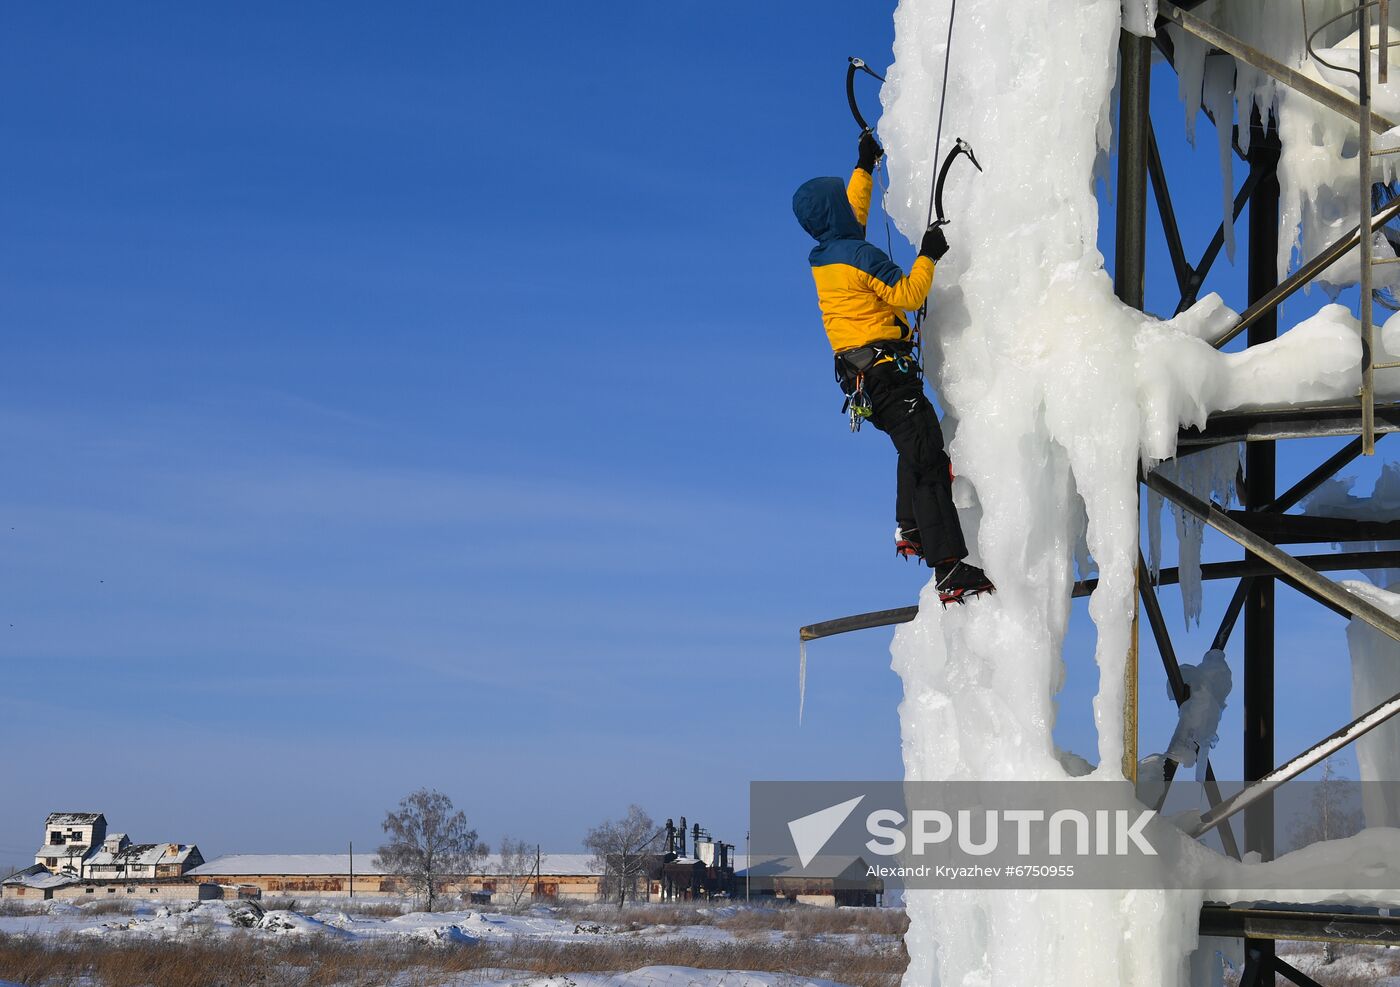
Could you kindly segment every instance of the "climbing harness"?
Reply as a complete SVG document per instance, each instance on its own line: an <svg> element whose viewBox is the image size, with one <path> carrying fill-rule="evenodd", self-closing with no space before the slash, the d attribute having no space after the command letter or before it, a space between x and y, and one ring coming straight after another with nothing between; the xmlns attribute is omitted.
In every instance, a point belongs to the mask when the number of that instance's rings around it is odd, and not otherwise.
<svg viewBox="0 0 1400 987"><path fill-rule="evenodd" d="M864 387L865 373L878 363L891 362L899 372L921 374L920 366L915 354L912 340L897 340L890 340L842 351L835 354L835 377L846 396L841 411L848 414L851 432L858 432L862 424L873 416L873 406Z"/></svg>

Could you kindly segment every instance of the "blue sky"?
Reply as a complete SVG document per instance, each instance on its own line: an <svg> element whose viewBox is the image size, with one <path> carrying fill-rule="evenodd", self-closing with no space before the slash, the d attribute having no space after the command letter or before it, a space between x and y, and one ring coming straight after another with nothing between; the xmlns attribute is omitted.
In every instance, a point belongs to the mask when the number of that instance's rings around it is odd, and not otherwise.
<svg viewBox="0 0 1400 987"><path fill-rule="evenodd" d="M897 776L899 687L880 631L813 646L806 727L796 727L796 627L813 620L914 602L924 573L891 557L892 452L879 434L847 435L789 198L805 177L850 169L856 133L841 92L846 55L889 63L890 9L832 2L545 5L528 16L505 4L247 4L221 11L171 3L14 7L0 42L0 130L9 153L0 158L0 435L8 468L0 500L1 862L25 858L49 809L97 809L134 838L197 841L207 853L372 847L384 809L420 784L447 791L490 841L505 834L574 849L587 826L638 801L657 817L685 814L742 846L749 779ZM1174 125L1175 78L1158 72L1159 124L1191 253L1199 253L1219 217L1213 133L1191 154ZM1340 622L1325 611L1287 607L1280 680L1346 662ZM1280 755L1299 749L1346 717L1346 679L1281 701ZM1090 750L1091 634L1077 604L1061 738ZM1171 712L1149 650L1144 657L1144 747L1166 744ZM1164 249L1153 243L1148 307L1174 303ZM1282 486L1333 449L1322 442L1281 455ZM1224 270L1213 282L1238 304L1243 272ZM1220 755L1237 764L1233 723Z"/></svg>

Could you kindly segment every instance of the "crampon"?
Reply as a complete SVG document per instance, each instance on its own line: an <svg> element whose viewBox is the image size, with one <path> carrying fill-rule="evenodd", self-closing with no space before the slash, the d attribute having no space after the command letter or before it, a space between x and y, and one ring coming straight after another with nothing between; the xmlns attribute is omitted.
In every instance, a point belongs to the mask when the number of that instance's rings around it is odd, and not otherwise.
<svg viewBox="0 0 1400 987"><path fill-rule="evenodd" d="M962 604L982 594L995 592L995 586L981 569L961 561L957 561L945 572L939 572L936 585L941 602L945 608L951 603Z"/></svg>
<svg viewBox="0 0 1400 987"><path fill-rule="evenodd" d="M923 556L922 548L916 532L906 532L901 528L897 527L895 533L895 546L896 554L906 559L922 560Z"/></svg>

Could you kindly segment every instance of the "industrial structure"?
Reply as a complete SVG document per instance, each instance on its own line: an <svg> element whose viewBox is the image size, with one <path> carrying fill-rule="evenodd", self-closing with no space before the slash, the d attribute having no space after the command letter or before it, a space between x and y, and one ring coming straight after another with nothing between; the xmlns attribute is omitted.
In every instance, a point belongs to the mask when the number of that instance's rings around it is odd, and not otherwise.
<svg viewBox="0 0 1400 987"><path fill-rule="evenodd" d="M1238 580L1212 645L1223 649L1239 623L1243 625L1243 790L1224 800L1208 767L1205 788L1211 804L1192 836L1218 831L1224 850L1235 858L1254 851L1267 861L1275 856L1274 790L1400 711L1400 696L1391 697L1301 753L1280 762L1275 746L1275 595L1279 582L1345 619L1359 619L1400 641L1400 622L1340 586L1323 572L1400 567L1400 552L1378 549L1374 543L1400 539L1400 520L1366 521L1285 513L1359 456L1372 454L1377 439L1400 428L1400 404L1376 401L1372 374L1395 364L1376 364L1372 285L1372 234L1400 216L1400 198L1373 207L1372 137L1396 126L1370 107L1372 25L1390 26L1389 0L1369 0L1343 15L1356 30L1359 68L1345 68L1359 79L1359 100L1311 80L1194 13L1204 0L1161 1L1154 39L1123 32L1120 43L1114 284L1119 299L1138 310L1144 309L1148 195L1153 196L1180 295L1178 314L1193 304L1227 237L1223 222L1196 263L1188 261L1148 104L1154 54L1176 68L1170 25L1209 45L1214 57L1226 57L1357 121L1361 138L1356 161L1362 176L1356 226L1281 282L1278 276L1280 142L1276 119L1252 112L1247 141L1230 141L1249 172L1232 205L1235 221L1247 210L1247 296L1240 321L1213 343L1218 349L1243 332L1250 347L1278 337L1278 307L1348 254L1359 252L1361 277L1361 389L1354 400L1328 406L1276 407L1212 416L1204 428L1181 431L1177 457L1228 444L1245 443L1240 510L1229 510L1191 494L1157 470L1140 475L1141 484L1242 547L1244 558L1202 565L1201 578ZM1201 913L1201 933L1245 939L1244 986L1273 982L1275 973L1303 986L1313 982L1281 958L1274 949L1276 940L1323 940L1392 945L1400 940L1400 915L1377 909L1310 907L1235 907L1207 904ZM1156 642L1172 697L1179 707L1189 697L1155 587L1179 582L1179 570L1163 569L1155 579L1139 553L1140 610ZM1352 440L1289 488L1278 490L1276 442L1348 435ZM912 621L919 608L906 607L840 618L800 628L803 643L833 634ZM1137 645L1130 660L1124 772L1134 779L1137 769ZM1368 542L1367 550L1293 556L1278 547L1287 544L1341 544ZM1097 583L1091 579L1075 584L1074 596L1088 596ZM1378 80L1384 82L1388 57L1382 53ZM1167 761L1167 785L1175 765Z"/></svg>
<svg viewBox="0 0 1400 987"><path fill-rule="evenodd" d="M375 853L275 854L230 854L205 862L197 846L185 844L133 844L124 833L109 833L102 813L51 813L45 821L45 839L33 865L0 882L0 898L29 901L137 896L149 900L198 900L272 897L395 898L408 893L402 882L378 865ZM864 877L865 864L854 867L850 859L825 861L829 867L814 866L799 880L762 865L750 872L733 844L716 839L703 827L679 816L679 824L669 818L635 862L611 868L589 853L536 853L528 860L508 860L497 854L487 855L468 874L446 877L443 893L478 904L513 905L529 902L594 902L611 895L618 870L633 880L629 898L640 901L667 902L724 898L769 898L817 905L876 904L884 888L880 880Z"/></svg>

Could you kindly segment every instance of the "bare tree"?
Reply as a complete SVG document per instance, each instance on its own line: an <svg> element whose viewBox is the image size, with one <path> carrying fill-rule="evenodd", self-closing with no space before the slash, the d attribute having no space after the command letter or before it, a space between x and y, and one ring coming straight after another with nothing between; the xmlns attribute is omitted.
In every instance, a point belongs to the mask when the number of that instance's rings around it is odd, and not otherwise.
<svg viewBox="0 0 1400 987"><path fill-rule="evenodd" d="M504 886L496 888L503 896L508 909L514 911L520 908L526 896L537 884L539 877L537 871L538 847L521 840L514 840L507 836L501 840L499 852L501 862L499 876Z"/></svg>
<svg viewBox="0 0 1400 987"><path fill-rule="evenodd" d="M1313 787L1309 814L1294 819L1290 828L1291 849L1298 849L1316 842L1345 838L1360 832L1365 826L1360 804L1357 784L1335 768L1332 759L1325 761L1322 777Z"/></svg>
<svg viewBox="0 0 1400 987"><path fill-rule="evenodd" d="M638 880L648 878L658 859L658 855L649 849L661 832L651 818L640 806L632 804L624 818L605 822L589 830L583 842L585 847L593 852L595 862L604 875L604 894L615 893L621 909L630 893L635 897Z"/></svg>
<svg viewBox="0 0 1400 987"><path fill-rule="evenodd" d="M463 811L453 811L453 804L447 796L434 790L421 789L402 798L396 811L387 812L382 827L390 839L379 847L375 862L384 872L397 878L417 896L425 900L428 912L433 910L449 879L464 876L488 853L488 847L479 840L477 832L469 827Z"/></svg>
<svg viewBox="0 0 1400 987"><path fill-rule="evenodd" d="M1331 758L1324 763L1322 778L1314 785L1308 814L1294 819L1290 827L1290 849L1295 850L1318 842L1349 837L1365 828L1364 817L1359 798L1358 786L1335 767ZM1337 958L1336 943L1326 942L1323 947L1323 964L1332 964Z"/></svg>

